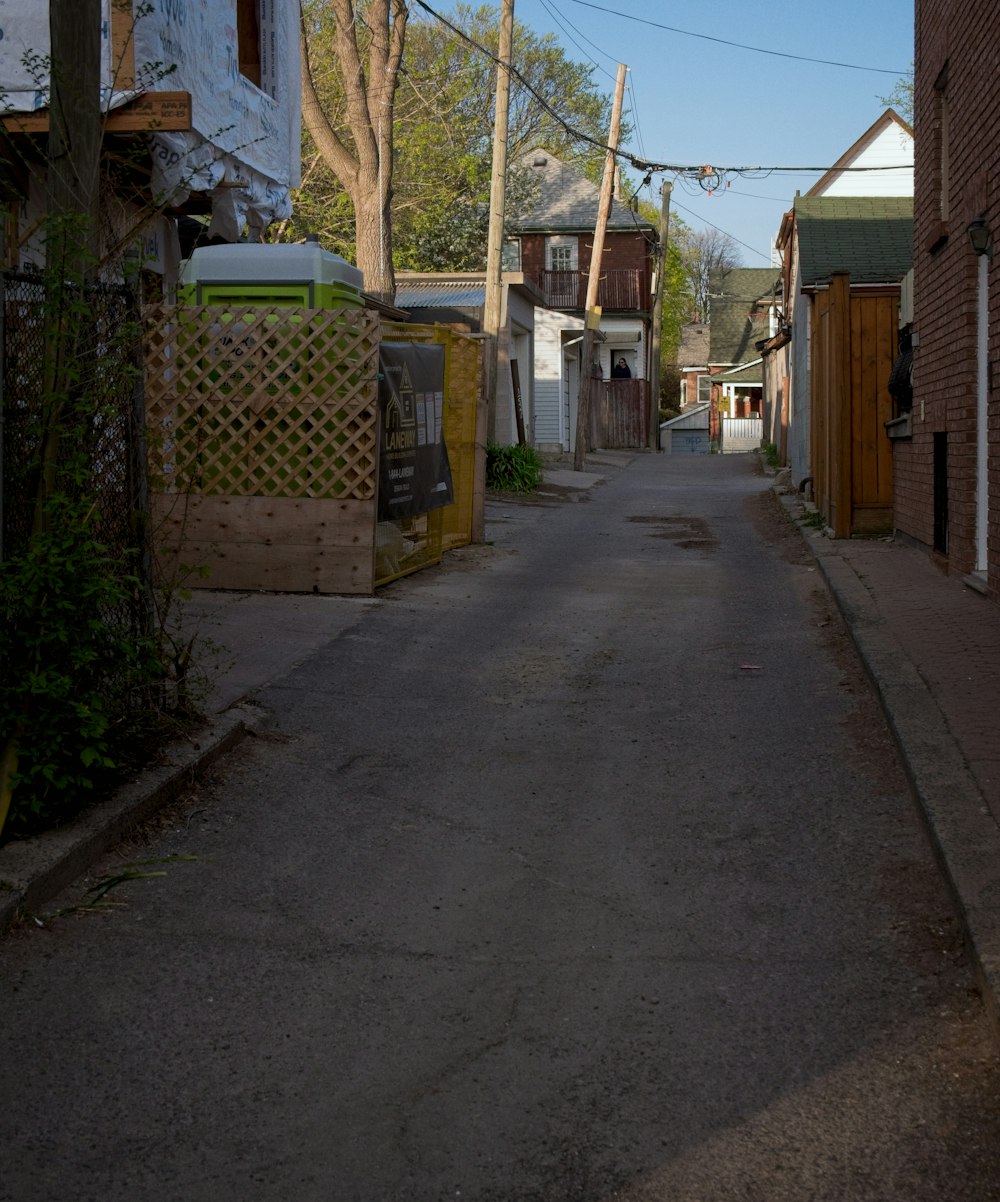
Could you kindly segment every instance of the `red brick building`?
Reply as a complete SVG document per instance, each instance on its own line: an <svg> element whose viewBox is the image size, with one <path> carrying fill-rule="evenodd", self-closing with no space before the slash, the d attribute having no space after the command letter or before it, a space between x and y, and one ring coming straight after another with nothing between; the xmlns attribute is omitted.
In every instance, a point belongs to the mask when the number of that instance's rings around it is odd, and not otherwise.
<svg viewBox="0 0 1000 1202"><path fill-rule="evenodd" d="M1000 34L996 0L916 0L915 83L916 168L914 218L912 401L899 389L901 410L892 427L895 482L895 525L898 533L928 548L948 571L962 575L970 584L998 599L1000 592L1000 374L995 363L1000 347L1000 281L992 243L1000 241Z"/></svg>

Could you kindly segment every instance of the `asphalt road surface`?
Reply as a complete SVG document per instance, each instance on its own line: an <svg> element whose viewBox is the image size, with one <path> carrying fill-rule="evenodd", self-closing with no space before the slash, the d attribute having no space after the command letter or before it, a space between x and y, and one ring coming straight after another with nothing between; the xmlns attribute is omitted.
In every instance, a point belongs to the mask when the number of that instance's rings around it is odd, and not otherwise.
<svg viewBox="0 0 1000 1202"><path fill-rule="evenodd" d="M2 943L0 1198L14 1202L691 1202L952 1202L1000 1198L1000 1092L996 1054L955 919L880 715L817 573L751 457L640 457L582 500L489 501L487 545L384 590L380 603L258 699L271 716L265 737L245 742L200 789L102 868L160 872L112 890L117 906L25 925Z"/></svg>

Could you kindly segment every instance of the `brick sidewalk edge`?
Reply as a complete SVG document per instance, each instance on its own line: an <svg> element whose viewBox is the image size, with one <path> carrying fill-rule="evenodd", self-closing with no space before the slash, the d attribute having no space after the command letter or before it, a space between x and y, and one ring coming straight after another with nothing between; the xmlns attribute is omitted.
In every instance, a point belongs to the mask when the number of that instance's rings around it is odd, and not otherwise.
<svg viewBox="0 0 1000 1202"><path fill-rule="evenodd" d="M955 899L995 1037L1000 1036L1000 832L958 743L951 733L945 717L913 662L909 659L880 612L876 598L836 549L835 541L799 525L804 538L832 594L876 692L905 768L920 814L941 869ZM798 497L778 494L792 521L806 511Z"/></svg>
<svg viewBox="0 0 1000 1202"><path fill-rule="evenodd" d="M35 838L12 842L0 849L0 934L6 932L22 917L34 913L85 872L133 830L165 806L176 800L213 762L236 746L260 722L260 712L238 707L213 720L190 741L178 741L165 748L164 762L145 771L140 778L116 791L107 801L100 803L63 828L41 834Z"/></svg>

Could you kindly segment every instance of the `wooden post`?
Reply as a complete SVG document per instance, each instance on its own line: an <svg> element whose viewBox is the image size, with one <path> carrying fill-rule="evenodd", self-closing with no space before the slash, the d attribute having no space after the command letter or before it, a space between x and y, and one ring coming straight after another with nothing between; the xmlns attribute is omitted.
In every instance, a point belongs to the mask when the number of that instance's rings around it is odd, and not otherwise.
<svg viewBox="0 0 1000 1202"><path fill-rule="evenodd" d="M659 409L661 370L660 358L661 354L664 284L667 249L669 244L669 217L672 183L665 181L662 185L658 259L656 271L656 282L652 318L650 362L650 422L647 442L649 449L656 450L659 446Z"/></svg>
<svg viewBox="0 0 1000 1202"><path fill-rule="evenodd" d="M50 120L47 173L48 212L57 225L53 232L61 267L73 277L93 270L97 255L99 161L101 141L100 81L101 0L50 0L51 63L50 68ZM50 267L54 267L51 238L46 252ZM82 227L66 232L65 225L71 222Z"/></svg>
<svg viewBox="0 0 1000 1202"><path fill-rule="evenodd" d="M502 258L510 83L510 70L513 36L514 0L503 0L500 27L496 103L494 130L487 265L484 304L483 331L487 336L485 389L488 411L488 438L495 442L497 427L497 396L500 325L502 313Z"/></svg>
<svg viewBox="0 0 1000 1202"><path fill-rule="evenodd" d="M619 63L617 76L608 149L602 181L585 304L586 322L583 340L583 357L580 379L574 460L574 470L583 471L589 438L589 404L592 374L592 362L597 323L594 319L597 301L606 230L611 207L615 170L615 156L618 146L625 80L626 66Z"/></svg>
<svg viewBox="0 0 1000 1202"><path fill-rule="evenodd" d="M828 334L830 358L829 424L830 460L830 490L833 501L833 533L835 538L850 538L853 517L852 492L853 457L852 432L850 276L846 273L834 273L830 283L831 310Z"/></svg>

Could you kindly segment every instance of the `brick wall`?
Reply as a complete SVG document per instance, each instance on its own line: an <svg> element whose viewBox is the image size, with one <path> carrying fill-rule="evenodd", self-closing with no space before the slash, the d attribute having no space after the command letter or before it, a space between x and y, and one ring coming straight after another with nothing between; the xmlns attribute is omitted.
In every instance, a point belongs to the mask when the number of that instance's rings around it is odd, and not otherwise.
<svg viewBox="0 0 1000 1202"><path fill-rule="evenodd" d="M636 269L643 272L642 296L648 296L651 282L651 246L640 233L609 232L606 236L602 265L604 269ZM521 239L521 269L525 274L533 276L545 269L545 234L522 234ZM593 240L593 233L580 233L578 237L579 270L587 271L590 265Z"/></svg>
<svg viewBox="0 0 1000 1202"><path fill-rule="evenodd" d="M948 433L948 559L950 570L965 574L975 566L976 502L976 377L977 261L966 231L971 220L985 215L998 247L989 267L989 355L1000 390L1000 200L1000 24L995 0L916 0L915 89L916 160L915 164L914 327L918 340L914 355L913 439L894 444L896 529L930 547L933 543L933 433ZM990 396L989 417L990 471L990 581L993 591L1000 589L1000 393Z"/></svg>

